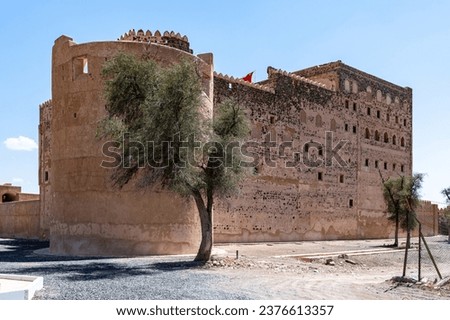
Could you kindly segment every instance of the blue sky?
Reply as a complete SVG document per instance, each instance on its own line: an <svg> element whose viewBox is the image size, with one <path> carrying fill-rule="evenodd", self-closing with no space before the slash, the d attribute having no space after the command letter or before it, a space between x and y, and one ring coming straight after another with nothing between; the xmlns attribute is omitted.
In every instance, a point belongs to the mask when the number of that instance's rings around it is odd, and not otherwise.
<svg viewBox="0 0 450 320"><path fill-rule="evenodd" d="M172 30L188 35L194 53L214 52L216 71L235 76L242 76L255 69L255 81L265 79L267 66L293 71L315 65L338 60L399 85L414 88L413 155L414 171L427 173L422 193L423 198L443 203L440 189L450 186L450 136L448 132L450 116L450 1L318 1L287 0L269 1L106 1L1 1L0 22L1 60L0 85L0 183L11 182L22 186L25 192L38 192L38 152L35 143L38 139L38 105L51 97L51 50L54 40L62 34L70 36L78 43L100 40L114 40L129 29Z"/></svg>

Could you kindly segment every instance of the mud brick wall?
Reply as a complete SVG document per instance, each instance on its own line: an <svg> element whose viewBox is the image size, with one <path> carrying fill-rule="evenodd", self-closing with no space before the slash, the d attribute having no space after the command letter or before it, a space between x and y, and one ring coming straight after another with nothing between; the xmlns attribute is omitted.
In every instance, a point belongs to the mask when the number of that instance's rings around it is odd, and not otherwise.
<svg viewBox="0 0 450 320"><path fill-rule="evenodd" d="M387 220L386 208L382 195L380 172L384 179L401 174L411 174L411 89L402 88L337 62L329 65L321 70L309 70L290 73L268 67L268 80L255 84L249 84L238 79L216 74L214 82L214 103L216 110L222 100L232 98L244 106L251 125L248 139L261 144L255 151L259 158L254 175L243 182L238 195L220 201L215 208L215 241L220 242L275 241L375 238L392 237L393 227ZM270 154L275 166L266 163L263 158L267 150L261 145L269 133L276 146L270 149ZM333 158L332 150L340 144L344 146L338 149L339 159ZM280 144L287 141L293 142L291 148L279 148ZM285 163L290 160L297 161L295 166L287 167Z"/></svg>

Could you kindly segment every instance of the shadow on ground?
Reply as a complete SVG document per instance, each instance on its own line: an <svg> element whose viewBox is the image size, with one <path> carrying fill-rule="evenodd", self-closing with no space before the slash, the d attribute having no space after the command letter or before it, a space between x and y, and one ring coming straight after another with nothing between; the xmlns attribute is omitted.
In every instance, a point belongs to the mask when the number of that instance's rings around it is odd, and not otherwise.
<svg viewBox="0 0 450 320"><path fill-rule="evenodd" d="M60 256L37 254L34 252L37 250L49 248L49 242L47 241L32 240L14 239L0 239L0 262L30 262L53 261L70 261L89 260L93 257L82 257L64 256ZM94 259L104 259L99 257Z"/></svg>
<svg viewBox="0 0 450 320"><path fill-rule="evenodd" d="M86 281L106 279L121 279L140 275L151 276L161 273L200 268L204 264L199 262L181 260L173 261L137 262L135 266L129 264L130 258L116 258L116 259L100 257L76 257L56 256L36 254L35 251L41 249L48 248L49 243L40 241L28 240L0 239L0 264L7 262L20 263L26 266L15 268L10 272L20 274L33 274L43 276L47 274L55 275L69 281ZM167 259L180 259L175 257L171 257Z"/></svg>

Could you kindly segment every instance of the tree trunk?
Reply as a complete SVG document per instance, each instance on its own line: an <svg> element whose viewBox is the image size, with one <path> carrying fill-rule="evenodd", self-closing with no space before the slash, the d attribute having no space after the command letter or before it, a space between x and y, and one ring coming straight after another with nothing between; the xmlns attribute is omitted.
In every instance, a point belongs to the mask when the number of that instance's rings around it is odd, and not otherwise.
<svg viewBox="0 0 450 320"><path fill-rule="evenodd" d="M408 229L407 234L406 245L408 249L411 248L411 231L409 230Z"/></svg>
<svg viewBox="0 0 450 320"><path fill-rule="evenodd" d="M395 237L393 246L396 247L398 247L398 242L399 244L398 240L399 228L399 215L398 211L396 215L395 228Z"/></svg>
<svg viewBox="0 0 450 320"><path fill-rule="evenodd" d="M208 197L207 205L206 205L199 191L194 191L193 194L196 203L200 218L202 238L200 246L194 261L201 261L205 262L209 260L211 255L212 247L213 243L212 222L212 196L208 193L207 197Z"/></svg>
<svg viewBox="0 0 450 320"><path fill-rule="evenodd" d="M407 233L406 246L409 250L410 247L411 237L410 216L409 211L407 214Z"/></svg>

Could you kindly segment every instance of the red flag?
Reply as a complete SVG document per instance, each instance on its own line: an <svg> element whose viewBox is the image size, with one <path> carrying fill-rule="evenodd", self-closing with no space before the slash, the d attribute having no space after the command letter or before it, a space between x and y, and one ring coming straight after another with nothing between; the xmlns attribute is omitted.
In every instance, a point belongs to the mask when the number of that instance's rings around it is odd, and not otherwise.
<svg viewBox="0 0 450 320"><path fill-rule="evenodd" d="M241 79L247 82L250 82L251 84L252 80L252 76L254 72L251 72L249 73L244 77Z"/></svg>

